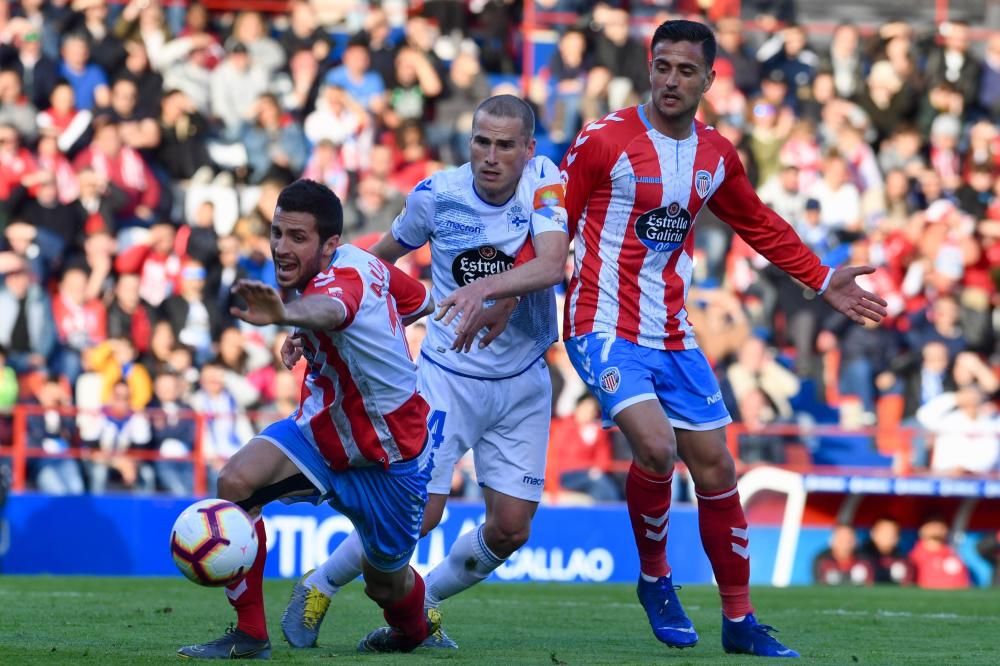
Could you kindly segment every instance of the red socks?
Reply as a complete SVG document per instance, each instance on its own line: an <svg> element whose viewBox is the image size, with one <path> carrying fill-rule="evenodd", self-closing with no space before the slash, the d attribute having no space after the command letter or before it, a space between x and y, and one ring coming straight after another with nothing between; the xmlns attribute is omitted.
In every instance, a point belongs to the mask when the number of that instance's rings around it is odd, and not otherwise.
<svg viewBox="0 0 1000 666"><path fill-rule="evenodd" d="M424 609L425 585L423 580L414 569L413 573L414 577L413 587L407 595L391 606L383 608L384 617L390 627L394 628L415 645L422 643L429 635L429 628Z"/></svg>
<svg viewBox="0 0 1000 666"><path fill-rule="evenodd" d="M265 614L262 584L264 566L266 559L266 536L262 518L258 517L255 522L255 529L258 541L257 555L251 568L244 579L237 583L226 587L226 593L230 603L237 612L237 628L247 634L259 640L267 640L268 636Z"/></svg>
<svg viewBox="0 0 1000 666"><path fill-rule="evenodd" d="M753 612L749 592L749 544L746 518L741 505L737 487L715 493L703 493L697 490L699 526L703 547L711 563L720 593L723 614L730 619L737 618Z"/></svg>
<svg viewBox="0 0 1000 666"><path fill-rule="evenodd" d="M671 499L671 487L672 473L668 475L660 475L640 469L633 463L629 470L625 487L628 510L640 560L640 571L647 576L658 578L669 575L670 571L666 556L668 516Z"/></svg>

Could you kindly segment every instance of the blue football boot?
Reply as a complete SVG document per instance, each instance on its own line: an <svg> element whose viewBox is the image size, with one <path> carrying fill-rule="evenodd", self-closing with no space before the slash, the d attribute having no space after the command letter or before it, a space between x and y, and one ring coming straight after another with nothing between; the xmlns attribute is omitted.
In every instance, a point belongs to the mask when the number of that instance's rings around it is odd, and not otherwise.
<svg viewBox="0 0 1000 666"><path fill-rule="evenodd" d="M723 617L722 628L722 644L726 653L748 654L756 656L786 658L796 658L800 656L797 652L785 646L770 634L777 629L769 625L759 624L753 613L749 613L742 621L735 622Z"/></svg>
<svg viewBox="0 0 1000 666"><path fill-rule="evenodd" d="M638 598L646 613L654 634L658 640L671 647L678 648L693 647L698 641L698 636L691 621L686 614L676 594L675 587L670 576L663 576L652 583L640 577L637 587Z"/></svg>

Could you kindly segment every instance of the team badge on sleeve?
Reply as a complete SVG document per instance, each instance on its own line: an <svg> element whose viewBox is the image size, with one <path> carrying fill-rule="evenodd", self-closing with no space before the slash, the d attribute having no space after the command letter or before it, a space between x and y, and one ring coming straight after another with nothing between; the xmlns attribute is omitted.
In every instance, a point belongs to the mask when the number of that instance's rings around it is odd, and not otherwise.
<svg viewBox="0 0 1000 666"><path fill-rule="evenodd" d="M600 385L603 391L613 394L617 391L621 383L621 375L619 369L616 367L611 367L603 371L599 378Z"/></svg>
<svg viewBox="0 0 1000 666"><path fill-rule="evenodd" d="M534 198L534 206L535 210L546 207L565 207L565 197L563 185L557 184L550 184L536 190Z"/></svg>
<svg viewBox="0 0 1000 666"><path fill-rule="evenodd" d="M695 175L695 189L698 195L703 199L705 198L711 189L713 177L707 170L698 170Z"/></svg>
<svg viewBox="0 0 1000 666"><path fill-rule="evenodd" d="M519 203L515 203L507 212L508 231L515 232L519 232L529 221L527 214Z"/></svg>

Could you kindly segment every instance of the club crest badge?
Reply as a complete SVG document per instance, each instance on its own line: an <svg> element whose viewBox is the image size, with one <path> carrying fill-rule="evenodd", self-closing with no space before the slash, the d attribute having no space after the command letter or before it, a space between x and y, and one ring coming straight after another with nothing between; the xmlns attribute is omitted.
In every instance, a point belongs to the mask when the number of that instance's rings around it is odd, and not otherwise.
<svg viewBox="0 0 1000 666"><path fill-rule="evenodd" d="M695 189L698 195L703 199L705 198L711 189L713 179L711 174L707 171L703 170L698 170L695 175Z"/></svg>
<svg viewBox="0 0 1000 666"><path fill-rule="evenodd" d="M515 203L507 212L508 231L513 232L519 232L526 227L529 221L527 214L519 203Z"/></svg>
<svg viewBox="0 0 1000 666"><path fill-rule="evenodd" d="M612 367L603 371L599 378L599 383L603 391L613 394L617 391L621 383L621 377L619 369L616 367Z"/></svg>

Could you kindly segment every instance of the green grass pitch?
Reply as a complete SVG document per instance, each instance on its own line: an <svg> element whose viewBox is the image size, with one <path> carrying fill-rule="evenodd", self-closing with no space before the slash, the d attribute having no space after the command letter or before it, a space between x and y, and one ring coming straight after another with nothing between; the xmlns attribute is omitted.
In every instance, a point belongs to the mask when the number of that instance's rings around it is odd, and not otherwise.
<svg viewBox="0 0 1000 666"><path fill-rule="evenodd" d="M448 633L462 646L460 650L393 656L359 656L354 649L360 637L382 622L379 610L365 596L356 582L336 597L322 629L319 649L293 650L282 641L278 622L292 584L288 581L267 581L266 590L275 664L363 663L377 664L535 664L542 665L615 664L760 663L756 660L725 655L721 649L718 602L714 588L703 586L686 587L679 594L700 633L701 641L693 650L669 650L654 640L630 585L485 584L449 601L442 608ZM234 617L220 590L200 588L180 578L0 577L0 664L124 664L179 663L173 651L181 645L216 638ZM753 592L761 619L782 629L779 636L815 664L999 664L1000 656L1000 594L993 590L935 592L907 589L760 588Z"/></svg>

